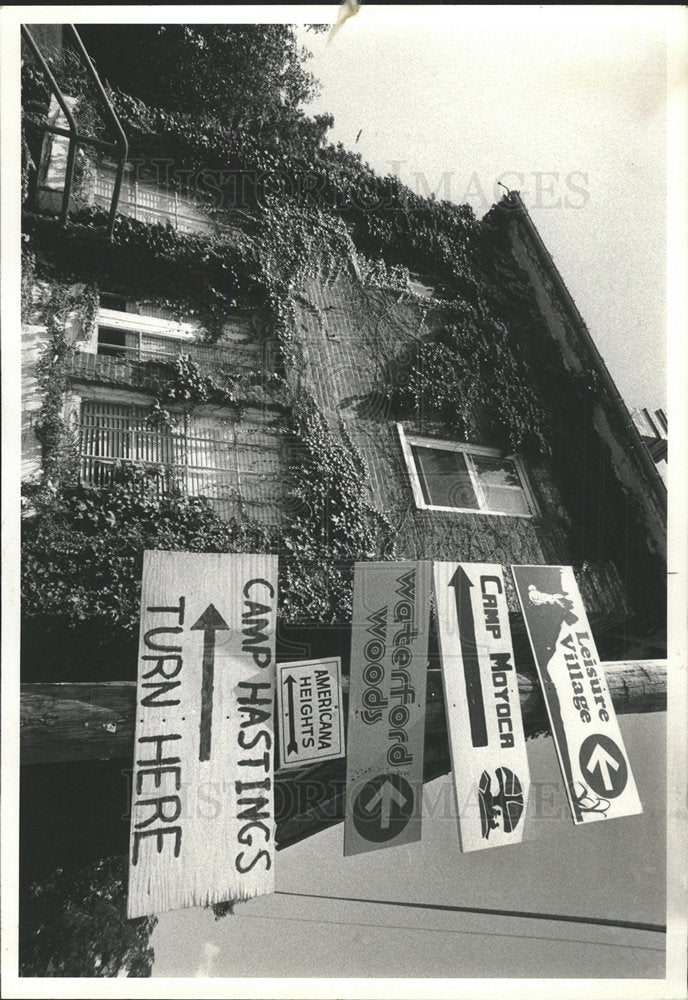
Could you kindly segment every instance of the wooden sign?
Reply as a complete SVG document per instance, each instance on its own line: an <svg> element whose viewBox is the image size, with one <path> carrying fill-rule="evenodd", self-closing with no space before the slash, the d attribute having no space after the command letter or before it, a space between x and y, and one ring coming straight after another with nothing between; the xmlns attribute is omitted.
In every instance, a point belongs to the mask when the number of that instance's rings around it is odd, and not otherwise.
<svg viewBox="0 0 688 1000"><path fill-rule="evenodd" d="M605 678L572 568L563 566L513 566L512 571L537 667L571 810L575 824L641 813L642 808Z"/></svg>
<svg viewBox="0 0 688 1000"><path fill-rule="evenodd" d="M517 843L522 840L530 785L529 771L502 569L500 565L438 562L434 564L434 582L448 730L462 851L471 851Z"/></svg>
<svg viewBox="0 0 688 1000"><path fill-rule="evenodd" d="M169 910L255 896L274 891L273 728L275 668L275 616L277 597L277 557L264 555L204 554L152 551L144 554L130 841L128 918Z"/></svg>
<svg viewBox="0 0 688 1000"><path fill-rule="evenodd" d="M346 810L344 837L345 856L420 840L421 820L430 589L430 564L423 562L356 563L355 567L347 748Z"/></svg>
<svg viewBox="0 0 688 1000"><path fill-rule="evenodd" d="M280 738L280 762L282 768L293 768L344 756L344 739L341 692L340 658L335 657L327 659L277 664L277 691Z"/></svg>

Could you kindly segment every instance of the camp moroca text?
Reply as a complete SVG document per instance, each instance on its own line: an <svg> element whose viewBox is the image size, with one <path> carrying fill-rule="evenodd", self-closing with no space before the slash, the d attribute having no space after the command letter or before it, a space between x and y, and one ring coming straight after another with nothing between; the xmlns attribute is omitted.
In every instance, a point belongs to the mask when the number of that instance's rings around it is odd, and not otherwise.
<svg viewBox="0 0 688 1000"><path fill-rule="evenodd" d="M514 670L511 651L489 651L489 657L500 744L502 749L514 747L513 723L509 696L507 672ZM486 631L496 640L502 638L502 629L499 619L497 596L503 592L501 580L497 576L488 575L480 576L481 601Z"/></svg>
<svg viewBox="0 0 688 1000"><path fill-rule="evenodd" d="M234 784L238 847L234 859L235 870L243 875L259 865L268 871L272 864L272 852L265 847L273 838L272 779L272 730L274 687L272 676L267 672L265 681L240 681L236 688L237 762L241 777ZM137 741L134 784L134 825L132 833L132 866L139 863L143 842L152 837L158 853L166 851L178 859L182 851L183 838L181 789L183 776L183 757L190 749L182 744L182 733L161 731L156 735L140 736ZM145 650L139 688L139 709L151 712L161 711L159 722L164 722L164 713L181 705L180 690L184 660L179 637L185 630L186 598L182 595L175 604L146 607L147 621L152 624L143 635ZM265 579L250 579L243 588L242 633L241 649L260 671L268 671L273 659L268 634L275 588ZM163 793L163 782L168 790L173 781L175 793Z"/></svg>

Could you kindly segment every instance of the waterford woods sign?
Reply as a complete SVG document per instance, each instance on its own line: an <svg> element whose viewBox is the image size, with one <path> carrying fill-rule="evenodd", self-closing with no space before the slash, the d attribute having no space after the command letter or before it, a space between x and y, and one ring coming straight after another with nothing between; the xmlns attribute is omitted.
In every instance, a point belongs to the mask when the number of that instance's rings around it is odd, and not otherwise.
<svg viewBox="0 0 688 1000"><path fill-rule="evenodd" d="M350 685L347 746L346 811L343 852L348 855L420 841L421 823L429 613L431 582L429 562L392 562L384 563L355 563Z"/></svg>
<svg viewBox="0 0 688 1000"><path fill-rule="evenodd" d="M274 891L274 757L275 619L277 584L277 558L273 556L147 552L144 560L134 752L133 794L130 837L128 917L132 918L173 909L259 895ZM198 808L212 796L218 807L211 810Z"/></svg>

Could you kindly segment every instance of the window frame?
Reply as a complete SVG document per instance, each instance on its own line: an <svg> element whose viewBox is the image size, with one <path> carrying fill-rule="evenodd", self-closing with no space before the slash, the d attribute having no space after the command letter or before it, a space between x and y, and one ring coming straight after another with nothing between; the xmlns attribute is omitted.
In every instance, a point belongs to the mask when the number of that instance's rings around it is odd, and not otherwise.
<svg viewBox="0 0 688 1000"><path fill-rule="evenodd" d="M399 421L396 425L409 477L416 509L453 513L506 517L532 518L538 516L539 512L522 460L514 453L505 453L499 449L471 444L427 437L412 433L408 435ZM458 452L463 454L478 505L474 508L439 505L426 502L421 481L412 448L416 446L436 450ZM485 495L472 460L473 455L480 457L507 459L514 463L520 482L520 488L525 498L528 512L521 513L493 510L488 507Z"/></svg>
<svg viewBox="0 0 688 1000"><path fill-rule="evenodd" d="M187 496L207 495L222 519L230 519L237 516L253 518L268 524L279 525L284 520L282 487L286 470L283 435L278 432L271 434L272 421L266 421L264 411L255 407L247 407L243 420L239 421L229 412L209 404L195 408L190 417L183 408L170 410L174 416L181 419L180 435L185 462L169 462L143 457L139 461L168 469L176 475ZM79 457L80 477L84 483L96 485L91 472L84 473L89 462L100 461L103 465L114 464L118 459L126 464L135 464L132 455L99 455L83 447L84 403L91 403L106 407L113 405L127 407L132 412L137 408L150 409L151 397L143 393L103 386L79 385L70 390L65 400L63 417L75 436ZM189 460L199 441L214 444L212 435L207 435L201 426L194 427L194 422L208 420L225 429L223 446L227 449L228 462L226 468L213 460L204 465ZM199 489L194 483L194 476L199 474L225 481L226 493L214 497L204 486ZM275 439L276 447L257 448L253 453L245 438L256 433L257 428ZM212 451L205 450L205 457L212 456ZM128 433L135 434L137 429L131 428Z"/></svg>
<svg viewBox="0 0 688 1000"><path fill-rule="evenodd" d="M102 326L127 332L189 342L193 342L198 332L199 324L187 321L170 320L158 317L151 317L131 312L124 312L106 307L100 307L98 311L97 326Z"/></svg>
<svg viewBox="0 0 688 1000"><path fill-rule="evenodd" d="M185 347L196 346L197 327L193 323L146 316L101 306L98 310L93 339L81 349L85 352L106 357L115 357L121 360L141 360L148 354L158 353L144 346L144 337L153 338L169 346L169 356L173 357L183 351ZM111 330L131 339L133 343L123 345L119 352L101 351L101 330ZM168 351L160 350L160 356L164 359L168 358Z"/></svg>

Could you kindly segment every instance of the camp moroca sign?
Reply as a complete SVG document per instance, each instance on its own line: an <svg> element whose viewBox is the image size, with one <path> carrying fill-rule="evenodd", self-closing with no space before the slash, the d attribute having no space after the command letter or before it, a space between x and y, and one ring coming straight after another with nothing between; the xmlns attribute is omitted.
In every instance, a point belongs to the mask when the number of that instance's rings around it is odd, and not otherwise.
<svg viewBox="0 0 688 1000"><path fill-rule="evenodd" d="M435 595L453 779L457 795L460 843L463 852L518 843L523 839L530 784L529 770L502 567L494 564L435 562L434 567ZM475 797L479 809L467 807Z"/></svg>
<svg viewBox="0 0 688 1000"><path fill-rule="evenodd" d="M275 622L277 595L277 556L155 552L144 555L130 839L128 917L132 918L173 909L251 897L274 891L274 748Z"/></svg>

